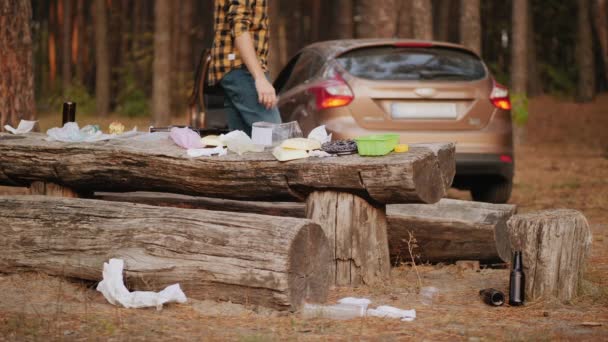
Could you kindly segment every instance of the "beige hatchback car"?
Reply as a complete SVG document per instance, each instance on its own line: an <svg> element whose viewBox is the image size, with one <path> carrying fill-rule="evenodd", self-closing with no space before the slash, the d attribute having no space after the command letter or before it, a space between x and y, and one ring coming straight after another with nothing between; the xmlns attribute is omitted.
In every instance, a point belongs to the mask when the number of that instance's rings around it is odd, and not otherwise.
<svg viewBox="0 0 608 342"><path fill-rule="evenodd" d="M479 56L462 46L442 42L386 39L322 41L308 46L294 56L280 73L274 84L279 96L279 108L284 122L298 121L305 134L319 125L325 125L335 139L350 139L360 136L379 133L399 133L401 143L438 142L456 142L456 174L453 187L470 190L474 200L497 203L506 203L511 195L514 163L509 93L505 87L497 83ZM224 128L222 89L206 88L203 108L206 112L204 125L209 128ZM202 85L199 92L193 92L193 104L203 91ZM196 75L205 74L206 67L200 68ZM204 57L201 63L204 67L208 57Z"/></svg>
<svg viewBox="0 0 608 342"><path fill-rule="evenodd" d="M514 165L512 136L511 107L508 90L496 82L479 56L462 46L442 42L376 39L371 40L345 40L321 42L306 47L293 57L276 79L275 86L279 95L279 108L284 122L298 120L305 134L316 126L324 124L335 139L348 139L364 135L380 133L399 133L401 143L436 142L456 142L456 174L453 187L470 190L474 200L497 203L507 203L511 193Z"/></svg>

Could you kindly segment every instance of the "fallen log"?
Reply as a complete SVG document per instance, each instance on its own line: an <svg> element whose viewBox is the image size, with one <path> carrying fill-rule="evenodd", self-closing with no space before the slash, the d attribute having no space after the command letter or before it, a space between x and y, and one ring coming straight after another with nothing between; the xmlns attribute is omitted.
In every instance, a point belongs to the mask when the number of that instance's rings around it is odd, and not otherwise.
<svg viewBox="0 0 608 342"><path fill-rule="evenodd" d="M423 204L391 205L387 206L389 248L392 261L409 261L410 257L408 249L409 231L415 239L417 246L414 253L419 255L421 261L436 262L463 260L472 260L493 261L505 256L504 261L508 261L510 254L509 246L504 244L497 245L497 241L507 240L507 229L506 222L516 211L516 205L486 203L448 199L443 199L435 204Z"/></svg>
<svg viewBox="0 0 608 342"><path fill-rule="evenodd" d="M454 175L454 144L448 143L424 144L412 144L408 153L393 153L383 157L371 158L354 155L331 158L310 158L285 162L278 162L269 151L261 153L249 153L239 156L233 153L221 157L188 159L184 151L167 138L150 141L148 136L91 143L46 142L44 134L30 133L19 139L0 139L0 184L29 186L34 181L49 182L72 189L77 193L89 193L97 191L125 192L132 191L152 191L241 200L304 201L312 191L327 190L351 193L370 201L383 204L394 203L433 203L445 196Z"/></svg>
<svg viewBox="0 0 608 342"><path fill-rule="evenodd" d="M272 202L250 201L243 201L200 197L176 194L144 192L117 193L103 192L99 192L94 195L95 199L110 201L138 203L142 204L182 208L249 213L277 216L305 218L305 204L297 202Z"/></svg>
<svg viewBox="0 0 608 342"><path fill-rule="evenodd" d="M583 214L575 210L560 209L544 211L513 216L508 222L508 239L500 242L506 245L514 251L522 251L523 267L525 278L525 296L527 301L532 301L542 298L556 298L564 302L568 302L576 296L579 284L584 271L585 261L590 252L591 240L591 233L586 219Z"/></svg>
<svg viewBox="0 0 608 342"><path fill-rule="evenodd" d="M83 199L73 199L42 196L0 196L0 246L0 272L39 271L47 274L100 281L103 262L113 258L125 259L126 282L132 290L158 290L172 283L179 283L187 296L198 299L214 299L265 306L280 310L296 310L304 301L321 302L326 299L329 283L328 271L329 259L328 242L321 228L310 220L247 214L171 208Z"/></svg>

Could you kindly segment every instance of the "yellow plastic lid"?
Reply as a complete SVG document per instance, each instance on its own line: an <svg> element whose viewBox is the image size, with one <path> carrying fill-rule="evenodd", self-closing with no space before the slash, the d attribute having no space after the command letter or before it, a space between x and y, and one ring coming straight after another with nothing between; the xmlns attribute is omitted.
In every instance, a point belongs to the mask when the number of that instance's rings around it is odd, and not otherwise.
<svg viewBox="0 0 608 342"><path fill-rule="evenodd" d="M410 149L409 148L408 144L397 144L394 149L394 152L401 153L406 152Z"/></svg>

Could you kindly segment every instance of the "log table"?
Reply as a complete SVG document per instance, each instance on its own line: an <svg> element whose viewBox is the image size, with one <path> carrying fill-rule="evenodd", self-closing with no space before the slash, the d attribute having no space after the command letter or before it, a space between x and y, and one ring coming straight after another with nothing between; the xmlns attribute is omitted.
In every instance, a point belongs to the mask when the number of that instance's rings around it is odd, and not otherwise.
<svg viewBox="0 0 608 342"><path fill-rule="evenodd" d="M355 155L326 158L311 158L279 163L269 152L247 153L241 156L231 153L222 157L188 158L183 150L161 133L140 135L134 138L92 143L47 142L44 134L32 133L21 136L0 135L0 185L30 186L34 194L87 195L97 191L115 192L152 191L235 200L256 201L305 201L307 217L320 224L329 240L331 277L337 285L371 284L389 279L390 266L386 227L386 204L409 203L435 203L446 195L455 174L454 143L414 144L407 153L394 153L381 157L362 157Z"/></svg>

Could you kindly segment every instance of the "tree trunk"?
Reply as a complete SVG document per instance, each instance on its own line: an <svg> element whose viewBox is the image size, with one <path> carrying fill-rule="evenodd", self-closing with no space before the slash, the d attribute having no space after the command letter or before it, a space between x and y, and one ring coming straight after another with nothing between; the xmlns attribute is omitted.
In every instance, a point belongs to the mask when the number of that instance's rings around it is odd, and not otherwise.
<svg viewBox="0 0 608 342"><path fill-rule="evenodd" d="M359 21L356 26L356 38L390 38L395 36L396 32L396 23L395 0L359 0L357 6L357 10Z"/></svg>
<svg viewBox="0 0 608 342"><path fill-rule="evenodd" d="M528 8L528 0L513 0L512 19L512 42L511 87L514 94L526 94L527 80L527 55L526 51L527 43Z"/></svg>
<svg viewBox="0 0 608 342"><path fill-rule="evenodd" d="M282 54L281 55L280 34L281 15L280 0L269 0L268 10L270 30L269 31L270 36L269 37L269 68L272 79L275 79L285 63L281 60Z"/></svg>
<svg viewBox="0 0 608 342"><path fill-rule="evenodd" d="M595 92L594 54L593 49L590 12L590 0L578 0L578 36L576 50L577 48L577 60L579 68L578 83L578 92L577 100L583 102L588 102L593 100Z"/></svg>
<svg viewBox="0 0 608 342"><path fill-rule="evenodd" d="M481 32L480 9L480 0L461 0L460 32L461 34L461 44L472 50L479 55L481 55Z"/></svg>
<svg viewBox="0 0 608 342"><path fill-rule="evenodd" d="M104 143L81 143L75 144L45 141L43 134L31 134L19 139L0 139L0 184L12 185L16 183L26 186L35 181L53 182L80 192L103 191L160 191L241 200L303 201L309 193L318 189L330 189L352 193L379 203L435 203L445 196L453 178L455 166L453 144L412 144L408 153L402 154L395 153L379 158L367 158L354 155L320 160L315 158L280 163L269 152L246 154L242 156L231 153L223 157L191 159L185 157L184 150L176 145L169 139L150 141L134 139L112 141Z"/></svg>
<svg viewBox="0 0 608 342"><path fill-rule="evenodd" d="M328 261L330 278L330 282L338 286L377 285L388 282L390 276L390 264L388 248L386 212L384 206L373 206L365 200L352 194L333 191L317 191L309 194L306 205L306 216L321 226L327 236L329 243L330 256Z"/></svg>
<svg viewBox="0 0 608 342"><path fill-rule="evenodd" d="M71 49L72 27L72 0L62 0L63 8L62 37L62 91L65 97L67 93L68 88L70 87L72 78L71 69Z"/></svg>
<svg viewBox="0 0 608 342"><path fill-rule="evenodd" d="M607 83L608 81L608 15L608 0L596 0L594 9L595 17L596 28L597 28L598 39L600 43L601 54L604 67L604 77Z"/></svg>
<svg viewBox="0 0 608 342"><path fill-rule="evenodd" d="M33 120L35 116L35 108L32 45L30 22L32 15L31 1L0 0L0 131L4 131L4 125L9 124L16 128L21 119Z"/></svg>
<svg viewBox="0 0 608 342"><path fill-rule="evenodd" d="M170 103L171 91L170 93L171 77L170 61L171 55L171 12L172 6L170 1L166 0L156 0L154 9L155 17L154 44L153 86L153 113L154 125L159 126L167 126L170 122Z"/></svg>
<svg viewBox="0 0 608 342"><path fill-rule="evenodd" d="M496 241L503 241L508 239L506 222L516 211L516 205L498 204L445 199L435 204L423 204L391 205L387 207L389 246L392 261L409 261L411 257L408 250L409 232L415 238L417 246L413 251L424 262L440 262L460 260L477 260L492 261L502 259L508 262L511 252L509 246L497 245Z"/></svg>
<svg viewBox="0 0 608 342"><path fill-rule="evenodd" d="M354 0L335 0L334 3L334 15L336 34L336 39L350 39L354 37Z"/></svg>
<svg viewBox="0 0 608 342"><path fill-rule="evenodd" d="M397 37L404 38L413 38L413 32L412 3L409 1L400 1L397 7L397 16L396 23L397 21L396 33Z"/></svg>
<svg viewBox="0 0 608 342"><path fill-rule="evenodd" d="M57 73L57 36L56 32L57 22L57 14L55 2L60 0L49 0L49 10L48 41L48 53L49 75L49 84L51 89L54 89Z"/></svg>
<svg viewBox="0 0 608 342"><path fill-rule="evenodd" d="M77 47L76 49L75 70L75 77L78 83L84 86L85 82L85 74L84 55L87 50L85 46L85 37L86 33L85 22L85 9L84 0L77 0L76 17L76 31L76 43Z"/></svg>
<svg viewBox="0 0 608 342"><path fill-rule="evenodd" d="M54 275L100 281L103 262L113 258L125 259L126 283L132 290L155 290L178 282L188 297L199 299L228 300L233 302L259 305L281 310L297 310L304 302L323 302L327 297L329 282L327 267L329 260L328 242L321 228L309 220L258 215L158 207L134 204L37 196L0 196L0 217L5 218L0 228L0 272L39 271Z"/></svg>
<svg viewBox="0 0 608 342"><path fill-rule="evenodd" d="M543 91L542 87L542 83L540 77L540 72L538 67L537 56L537 45L535 39L535 34L533 13L531 9L528 10L527 43L527 60L528 76L527 93L531 96L536 96L541 95Z"/></svg>
<svg viewBox="0 0 608 342"><path fill-rule="evenodd" d="M417 39L428 40L433 40L433 17L432 4L431 0L412 0L413 38Z"/></svg>
<svg viewBox="0 0 608 342"><path fill-rule="evenodd" d="M433 20L434 26L434 39L441 41L449 41L449 34L451 26L450 15L450 9L452 5L452 0L436 0L433 4L433 9L435 13L435 20Z"/></svg>
<svg viewBox="0 0 608 342"><path fill-rule="evenodd" d="M522 251L525 280L525 292L526 300L532 301L543 298L555 297L562 301L568 302L576 296L579 283L582 279L586 259L590 253L591 235L587 220L579 211L561 209L513 216L508 222L508 240L499 242L509 247L514 251Z"/></svg>
<svg viewBox="0 0 608 342"><path fill-rule="evenodd" d="M108 41L107 34L108 30L107 19L106 0L94 0L93 7L94 12L95 36L96 66L96 83L95 90L97 115L104 117L109 114L110 100L110 59L108 49Z"/></svg>

